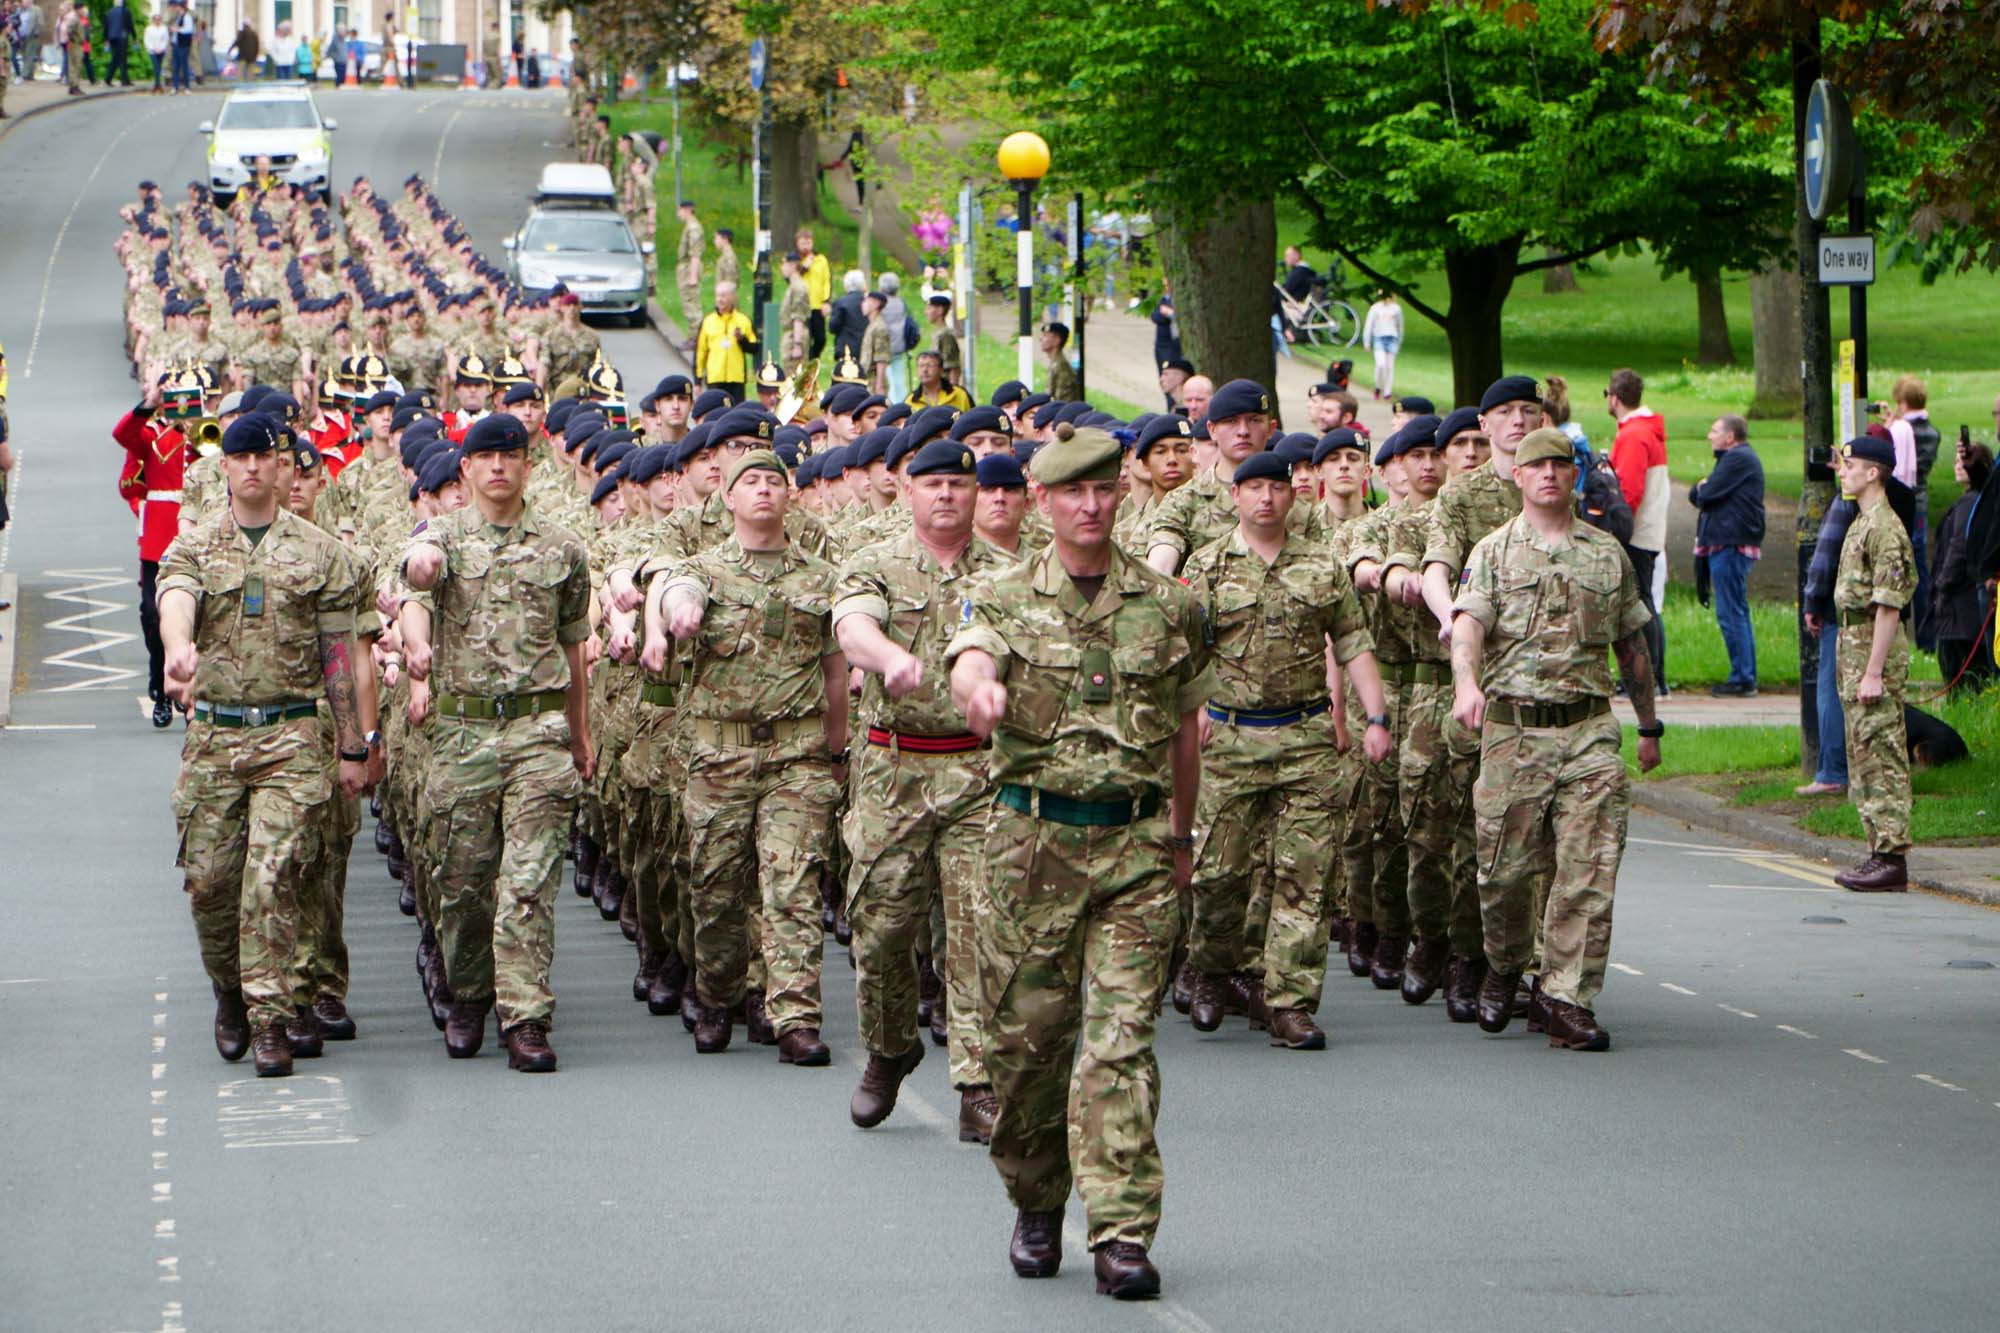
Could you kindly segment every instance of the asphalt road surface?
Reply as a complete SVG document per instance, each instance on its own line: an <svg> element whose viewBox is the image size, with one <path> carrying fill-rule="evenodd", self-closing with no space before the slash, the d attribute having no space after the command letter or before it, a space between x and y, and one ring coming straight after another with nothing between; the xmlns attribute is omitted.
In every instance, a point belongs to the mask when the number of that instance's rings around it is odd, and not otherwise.
<svg viewBox="0 0 2000 1333"><path fill-rule="evenodd" d="M0 1131L0 1327L30 1329L402 1328L455 1329L1057 1327L1990 1328L2000 1289L1995 1260L2000 919L1922 893L1876 901L1838 893L1820 868L1637 819L1622 879L1614 969L1599 1012L1616 1037L1610 1055L1557 1054L1520 1029L1485 1038L1341 974L1328 983L1326 1054L1281 1053L1237 1022L1202 1038L1169 1013L1162 1036L1166 1220L1156 1248L1168 1299L1122 1308L1093 1295L1075 1207L1062 1277L1019 1282L1004 1261L1011 1211L981 1150L959 1145L942 1052L932 1051L887 1125L863 1134L845 1116L858 1065L850 970L836 949L826 971L832 1069L780 1068L768 1047L697 1060L677 1020L651 1018L628 998L632 950L582 899L563 897L556 964L558 1075L521 1078L492 1047L474 1063L449 1062L418 1000L410 923L363 831L347 913L360 1040L265 1083L214 1055L210 1000L178 883L167 798L179 739L142 721L131 517L113 492L119 454L107 431L135 394L119 353L115 209L146 176L174 191L197 170L208 99L95 103L33 120L0 143L0 334L10 354L20 487L0 566L20 574L23 613L15 726L0 737ZM386 188L422 170L492 252L561 131L554 97L331 93L340 180L364 170ZM640 330L606 335L629 383L647 384L668 367L658 342Z"/></svg>

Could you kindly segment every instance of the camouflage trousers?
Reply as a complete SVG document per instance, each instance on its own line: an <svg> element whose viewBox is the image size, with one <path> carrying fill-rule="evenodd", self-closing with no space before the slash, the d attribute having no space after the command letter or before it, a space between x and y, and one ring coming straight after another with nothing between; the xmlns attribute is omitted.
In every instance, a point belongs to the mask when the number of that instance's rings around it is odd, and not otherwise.
<svg viewBox="0 0 2000 1333"><path fill-rule="evenodd" d="M973 913L986 1063L1000 1105L989 1153L1017 1209L1060 1210L1074 1185L1086 1208L1089 1246L1115 1240L1151 1245L1160 1220L1164 1175L1154 1131L1162 1091L1153 1040L1179 919L1164 815L1118 827L1080 827L1039 820L996 802L987 815L982 877L974 894Z"/></svg>
<svg viewBox="0 0 2000 1333"><path fill-rule="evenodd" d="M1562 728L1530 729L1488 719L1484 730L1480 774L1472 794L1478 841L1480 902L1485 956L1494 972L1522 973L1532 960L1538 914L1543 934L1542 992L1547 996L1589 1008L1602 987L1609 952L1616 876L1624 845L1630 804L1629 778L1620 754L1620 724L1607 713ZM1537 886L1547 877L1546 905L1536 913Z"/></svg>
<svg viewBox="0 0 2000 1333"><path fill-rule="evenodd" d="M337 793L318 810L320 825L316 837L319 852L316 863L308 867L299 897L300 917L294 986L299 1004L308 1005L323 996L345 1000L350 979L349 956L344 937L344 911L348 866L353 843L362 823L360 798Z"/></svg>
<svg viewBox="0 0 2000 1333"><path fill-rule="evenodd" d="M1407 937L1410 927L1407 888L1408 855L1404 829L1399 813L1398 765L1393 758L1375 765L1359 754L1363 733L1350 727L1358 775L1339 849L1346 889L1347 915L1357 922L1373 922L1382 936ZM1383 683L1392 736L1402 735L1408 688L1385 679Z"/></svg>
<svg viewBox="0 0 2000 1333"><path fill-rule="evenodd" d="M1839 691L1844 715L1850 792L1871 852L1903 856L1910 848L1911 784L1903 709L1909 667L1909 641L1899 629L1884 661L1882 698L1864 706L1857 693L1873 643L1872 622L1839 628L1836 657Z"/></svg>
<svg viewBox="0 0 2000 1333"><path fill-rule="evenodd" d="M170 799L181 844L176 864L182 869L205 971L219 992L242 991L254 1027L284 1022L298 1005L292 986L299 927L299 894L318 855L319 809L333 797L334 752L317 718L306 717L256 728L227 728L196 720L189 726L183 748L181 770Z"/></svg>
<svg viewBox="0 0 2000 1333"><path fill-rule="evenodd" d="M944 755L913 754L870 744L854 748L851 804L841 824L851 861L846 894L856 970L856 999L861 1039L872 1053L898 1056L918 1041L918 955L937 959L946 989L948 1053L952 1086L962 1089L988 1084L978 1018L977 975L972 952L971 901L985 844L985 823L992 796L984 751ZM934 914L943 912L945 948L936 953L932 937Z"/></svg>
<svg viewBox="0 0 2000 1333"><path fill-rule="evenodd" d="M1196 971L1218 975L1245 968L1262 977L1269 1006L1317 1011L1325 977L1331 917L1326 870L1336 846L1332 779L1338 766L1330 718L1323 714L1284 727L1250 727L1217 721L1203 755L1197 822L1205 831L1194 870L1189 962ZM1251 904L1253 877L1267 881L1260 948L1245 949L1246 915Z"/></svg>
<svg viewBox="0 0 2000 1333"><path fill-rule="evenodd" d="M823 943L818 875L828 852L839 789L824 753L824 739L817 734L755 750L696 745L690 753L684 806L689 842L688 901L697 992L703 1008L729 1008L739 1003L749 978L751 950L760 929L768 1017L779 1035L796 1027L823 1027L820 987Z"/></svg>
<svg viewBox="0 0 2000 1333"><path fill-rule="evenodd" d="M685 783L685 767L674 748L674 708L641 702L642 712L621 761L621 775L635 802L628 891L635 896L642 965L655 963L671 951L687 959L691 945L682 938L686 919L684 897L687 845L680 792Z"/></svg>
<svg viewBox="0 0 2000 1333"><path fill-rule="evenodd" d="M1453 687L1447 675L1440 683L1420 682L1412 687L1401 730L1398 758L1399 810L1407 848L1407 892L1413 937L1420 940L1448 939L1453 955L1475 957L1483 950L1476 873L1476 840L1471 813L1471 793L1479 769L1478 737L1451 718Z"/></svg>
<svg viewBox="0 0 2000 1333"><path fill-rule="evenodd" d="M569 749L569 727L564 713L553 711L510 720L486 721L434 718L427 790L439 916L437 922L448 984L461 1002L495 1001L503 1030L528 1021L550 1024L554 1006L550 977L554 945L554 919L564 848L580 785Z"/></svg>

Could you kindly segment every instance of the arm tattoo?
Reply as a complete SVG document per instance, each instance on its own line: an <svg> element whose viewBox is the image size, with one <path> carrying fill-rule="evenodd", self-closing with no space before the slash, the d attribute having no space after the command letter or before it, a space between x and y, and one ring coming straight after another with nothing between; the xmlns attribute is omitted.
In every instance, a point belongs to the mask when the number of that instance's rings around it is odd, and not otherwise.
<svg viewBox="0 0 2000 1333"><path fill-rule="evenodd" d="M354 672L348 636L322 633L319 637L319 648L329 704L334 718L338 748L351 753L364 748Z"/></svg>
<svg viewBox="0 0 2000 1333"><path fill-rule="evenodd" d="M1629 695L1640 723L1649 726L1654 722L1655 687L1651 674L1650 658L1645 645L1643 630L1637 630L1615 641L1613 650Z"/></svg>

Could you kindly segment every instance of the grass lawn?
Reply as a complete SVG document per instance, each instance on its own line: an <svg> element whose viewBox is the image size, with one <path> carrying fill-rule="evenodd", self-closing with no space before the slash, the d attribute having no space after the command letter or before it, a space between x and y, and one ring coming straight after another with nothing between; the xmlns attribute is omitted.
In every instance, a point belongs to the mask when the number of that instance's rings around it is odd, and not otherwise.
<svg viewBox="0 0 2000 1333"><path fill-rule="evenodd" d="M1663 743L1662 766L1643 780L1722 774L1735 779L1726 786L1732 803L1788 815L1813 834L1859 839L1863 833L1853 805L1843 798L1798 798L1792 790L1800 781L1800 734L1792 727L1676 728ZM1968 759L1938 768L1913 771L1912 838L1919 844L1949 840L1993 841L2000 833L2000 688L1977 696L1961 695L1946 701L1919 697L1911 702L1954 726L1972 751ZM1628 766L1636 771L1635 739L1628 733L1624 744Z"/></svg>
<svg viewBox="0 0 2000 1333"><path fill-rule="evenodd" d="M1728 679L1728 660L1712 607L1701 606L1692 585L1670 582L1662 617L1667 645L1667 676L1674 689L1705 688ZM1750 605L1753 632L1757 647L1758 681L1762 687L1797 689L1798 684L1798 630L1795 608L1791 603L1752 598ZM1911 660L1911 680L1925 685L1942 682L1935 655L1913 650Z"/></svg>

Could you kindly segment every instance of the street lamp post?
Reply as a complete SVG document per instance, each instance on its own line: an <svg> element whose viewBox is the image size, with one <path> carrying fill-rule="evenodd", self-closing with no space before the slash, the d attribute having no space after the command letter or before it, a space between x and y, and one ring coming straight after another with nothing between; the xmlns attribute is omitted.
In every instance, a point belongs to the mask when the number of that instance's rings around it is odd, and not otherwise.
<svg viewBox="0 0 2000 1333"><path fill-rule="evenodd" d="M1033 270L1034 189L1050 167L1050 153L1046 142L1033 132L1023 131L1009 135L1000 145L997 156L1001 173L1017 190L1017 277L1019 309L1018 379L1032 387L1034 366Z"/></svg>

